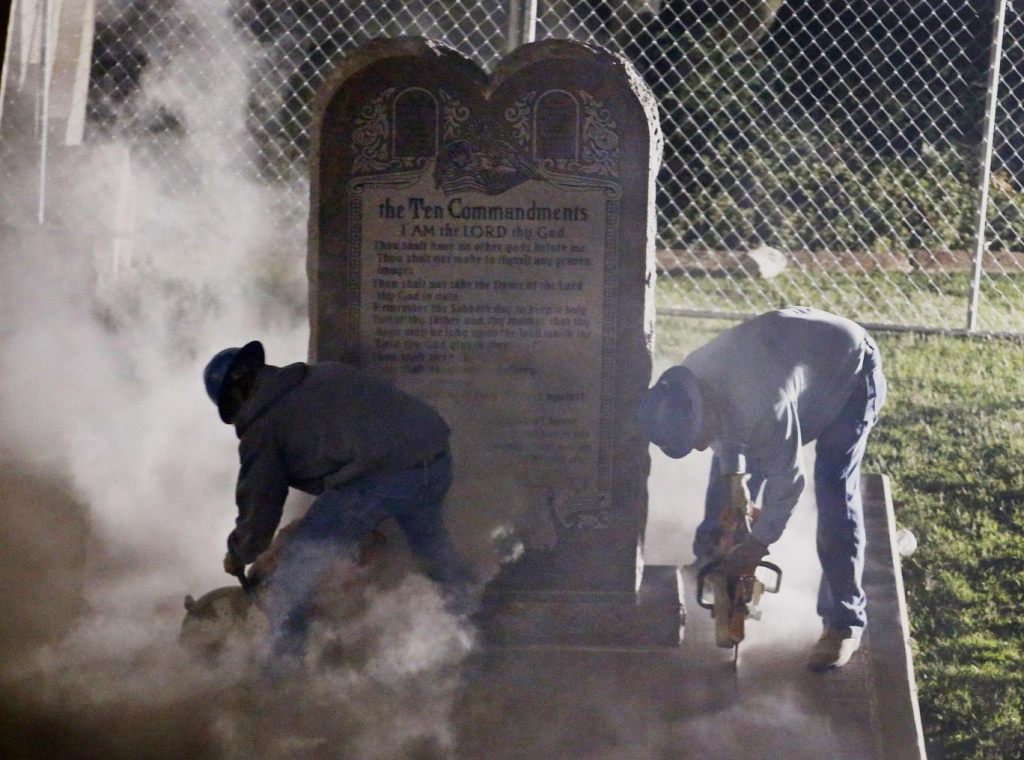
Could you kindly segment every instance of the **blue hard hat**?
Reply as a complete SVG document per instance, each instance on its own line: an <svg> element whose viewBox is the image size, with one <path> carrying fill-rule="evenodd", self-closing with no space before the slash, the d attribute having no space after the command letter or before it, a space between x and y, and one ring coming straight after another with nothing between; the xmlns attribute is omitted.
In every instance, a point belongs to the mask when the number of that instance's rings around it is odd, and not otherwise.
<svg viewBox="0 0 1024 760"><path fill-rule="evenodd" d="M646 392L641 402L638 417L640 428L647 440L660 447L667 456L678 459L684 457L697 445L704 421L703 401L697 379L689 369L680 365L671 368L661 375L657 383Z"/></svg>
<svg viewBox="0 0 1024 760"><path fill-rule="evenodd" d="M265 354L263 346L259 341L253 341L241 347L226 348L217 353L208 363L204 371L204 380L207 393L217 407L221 418L224 422L229 423L233 415L231 410L226 407L226 393L229 383L227 382L233 370L243 367L260 366L265 363Z"/></svg>

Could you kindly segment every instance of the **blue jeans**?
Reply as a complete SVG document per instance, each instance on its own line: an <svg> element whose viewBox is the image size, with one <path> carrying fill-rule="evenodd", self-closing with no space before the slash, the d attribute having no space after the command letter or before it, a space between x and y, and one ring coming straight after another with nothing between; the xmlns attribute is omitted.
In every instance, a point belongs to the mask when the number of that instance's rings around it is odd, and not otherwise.
<svg viewBox="0 0 1024 760"><path fill-rule="evenodd" d="M286 668L297 664L304 654L311 610L316 593L324 574L335 559L348 555L360 539L389 517L393 517L403 532L410 548L421 562L428 576L439 583L448 599L465 597L468 576L452 545L442 518L443 500L452 482L452 457L446 454L432 463L396 473L364 476L323 492L312 504L282 548L280 561L269 587L265 609L269 622L270 663L288 661Z"/></svg>
<svg viewBox="0 0 1024 760"><path fill-rule="evenodd" d="M886 395L887 383L882 371L881 359L873 340L868 336L865 360L856 388L838 416L816 440L814 476L818 516L816 539L817 550L823 573L818 595L817 610L825 625L858 636L866 625L866 599L862 585L865 544L863 506L860 489L860 468L870 431L876 423ZM699 560L716 553L720 536L719 517L728 500L728 486L721 476L719 459L716 455L712 461L710 478L705 500L705 516L696 533L693 549ZM755 500L765 481L764 475L752 467L748 484L751 495Z"/></svg>
<svg viewBox="0 0 1024 760"><path fill-rule="evenodd" d="M859 637L867 623L866 599L862 585L865 549L865 532L862 499L860 489L860 468L870 431L876 423L886 397L887 383L882 371L881 358L873 341L867 337L868 349L859 384L839 416L817 439L814 475L818 517L816 540L817 550L823 573L818 596L817 610L825 626Z"/></svg>

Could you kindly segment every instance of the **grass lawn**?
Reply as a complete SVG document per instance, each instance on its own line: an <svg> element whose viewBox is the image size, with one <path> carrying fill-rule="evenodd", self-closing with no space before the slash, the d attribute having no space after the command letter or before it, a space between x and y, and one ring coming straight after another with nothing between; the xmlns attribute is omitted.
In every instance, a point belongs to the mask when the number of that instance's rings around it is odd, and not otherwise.
<svg viewBox="0 0 1024 760"><path fill-rule="evenodd" d="M903 272L866 272L834 271L822 273L789 270L771 280L729 276L724 273L683 272L658 277L657 304L659 308L681 307L691 310L757 314L789 303L811 306L846 315L856 315L858 321L868 324L889 324L934 327L956 330L966 329L971 277L969 272L946 273L933 271ZM977 330L993 332L1024 331L1024 273L987 273L982 277Z"/></svg>
<svg viewBox="0 0 1024 760"><path fill-rule="evenodd" d="M985 760L1019 757L1024 743L1024 341L876 332L890 386L888 402L868 447L864 469L891 476L898 524L912 529L919 541L918 551L902 563L913 639L920 704L930 759ZM658 316L656 351L679 358L734 322ZM865 321L858 313L833 307L833 311Z"/></svg>

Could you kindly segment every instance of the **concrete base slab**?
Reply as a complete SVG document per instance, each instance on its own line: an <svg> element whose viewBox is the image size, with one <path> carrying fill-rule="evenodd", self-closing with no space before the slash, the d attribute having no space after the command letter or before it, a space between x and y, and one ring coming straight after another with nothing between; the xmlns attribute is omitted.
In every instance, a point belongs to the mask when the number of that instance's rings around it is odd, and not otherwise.
<svg viewBox="0 0 1024 760"><path fill-rule="evenodd" d="M636 649L678 647L682 639L685 614L682 579L678 567L666 565L644 566L640 588L637 592L504 592L485 596L483 610L477 620L483 639L489 646L508 647L610 648L617 647Z"/></svg>
<svg viewBox="0 0 1024 760"><path fill-rule="evenodd" d="M794 621L780 621L782 610L765 610L777 614L774 625L785 623L786 636L769 635L771 621L749 623L737 670L733 668L733 650L716 648L711 616L696 606L694 574L688 567L682 575L688 610L686 637L679 648L662 652L500 649L486 650L466 673L466 687L456 710L459 758L585 757L621 760L689 758L896 760L925 757L910 662L897 556L893 550L891 501L886 478L868 475L863 482L868 522L868 561L865 573L871 623L859 651L845 668L825 673L808 672L804 661L820 630L816 617L807 614Z"/></svg>
<svg viewBox="0 0 1024 760"><path fill-rule="evenodd" d="M869 625L867 630L869 650L867 681L870 685L876 744L885 751L892 747L895 753L883 756L898 758L925 758L923 734L910 646L910 631L898 551L896 545L896 527L889 479L882 475L864 475L860 481L864 501L867 547L863 583L868 600Z"/></svg>

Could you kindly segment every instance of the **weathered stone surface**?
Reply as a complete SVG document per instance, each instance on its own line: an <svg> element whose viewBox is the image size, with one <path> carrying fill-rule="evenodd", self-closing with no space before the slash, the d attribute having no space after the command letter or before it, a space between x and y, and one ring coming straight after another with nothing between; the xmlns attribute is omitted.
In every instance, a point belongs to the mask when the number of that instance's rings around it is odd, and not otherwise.
<svg viewBox="0 0 1024 760"><path fill-rule="evenodd" d="M478 552L494 529L513 524L526 543L521 558L503 566L491 590L503 592L618 593L633 599L640 584L639 544L646 520L648 452L635 427L635 409L650 380L653 303L653 186L662 142L654 99L627 62L602 50L562 40L525 45L500 63L491 77L451 49L423 39L375 40L346 59L321 90L313 155L309 267L312 358L345 360L379 372L436 405L452 426L458 478L449 501L467 552Z"/></svg>

